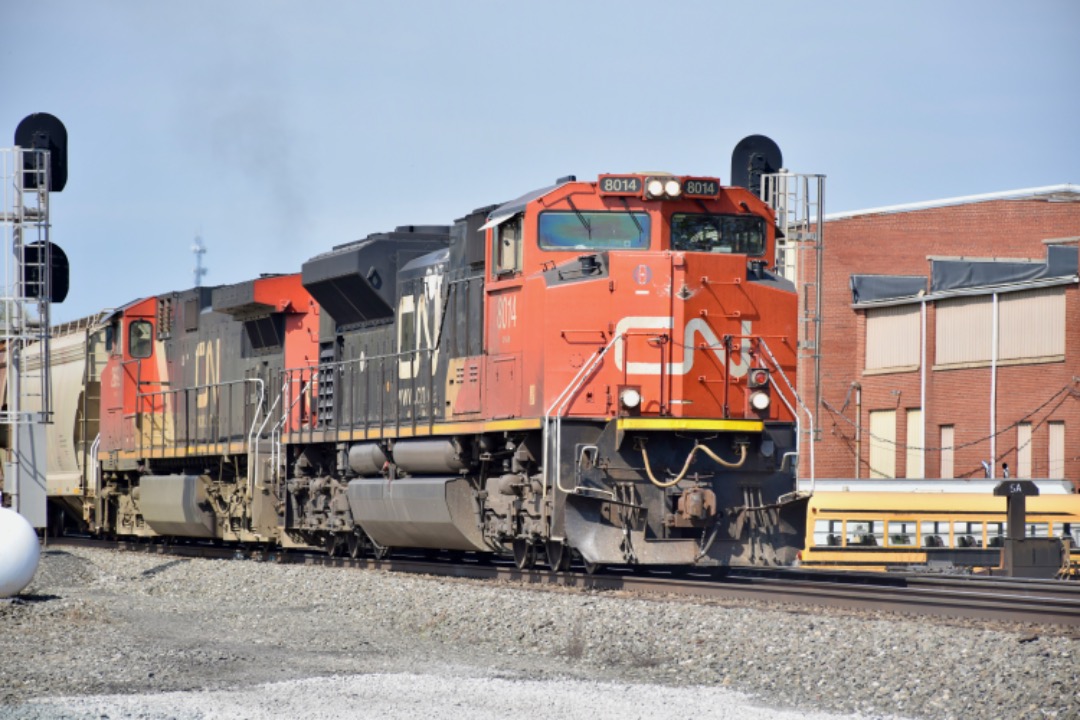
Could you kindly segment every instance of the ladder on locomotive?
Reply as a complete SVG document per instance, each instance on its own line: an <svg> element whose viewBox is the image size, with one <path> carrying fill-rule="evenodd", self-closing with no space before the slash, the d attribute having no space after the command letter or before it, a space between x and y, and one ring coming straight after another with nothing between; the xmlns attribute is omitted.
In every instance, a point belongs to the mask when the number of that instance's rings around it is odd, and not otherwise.
<svg viewBox="0 0 1080 720"><path fill-rule="evenodd" d="M88 319L86 350L86 361L83 379L84 392L82 402L80 423L82 427L76 447L82 471L81 486L85 493L96 492L96 486L91 481L96 468L97 458L96 449L100 440L100 420L102 405L101 380L109 354L106 346L104 329L94 330L109 313L105 312Z"/></svg>
<svg viewBox="0 0 1080 720"><path fill-rule="evenodd" d="M761 198L776 211L777 237L774 264L776 273L795 284L799 299L798 374L798 395L807 399L815 417L819 417L821 404L820 381L822 311L822 258L824 227L824 175L798 174L783 171L773 174L762 175ZM820 422L804 429L810 441L821 440Z"/></svg>

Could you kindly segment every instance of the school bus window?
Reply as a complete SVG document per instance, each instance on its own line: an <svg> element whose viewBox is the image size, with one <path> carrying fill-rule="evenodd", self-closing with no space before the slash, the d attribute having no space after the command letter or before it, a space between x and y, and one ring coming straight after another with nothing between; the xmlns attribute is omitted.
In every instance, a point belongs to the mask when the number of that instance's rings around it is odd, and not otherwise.
<svg viewBox="0 0 1080 720"><path fill-rule="evenodd" d="M1080 524L1074 524L1066 522L1062 524L1058 534L1064 538L1072 538L1074 545L1080 546Z"/></svg>
<svg viewBox="0 0 1080 720"><path fill-rule="evenodd" d="M133 358L141 359L150 357L152 353L152 335L153 329L152 325L149 321L141 320L135 320L129 326L129 344L128 342L129 355Z"/></svg>
<svg viewBox="0 0 1080 720"><path fill-rule="evenodd" d="M1049 537L1049 527L1048 523L1027 523L1025 535L1028 537L1044 538Z"/></svg>
<svg viewBox="0 0 1080 720"><path fill-rule="evenodd" d="M1007 533L1007 524L1003 522L991 522L987 524L987 530L986 534L988 547L1003 547Z"/></svg>
<svg viewBox="0 0 1080 720"><path fill-rule="evenodd" d="M887 528L888 546L906 547L917 545L916 524L915 520L889 520Z"/></svg>
<svg viewBox="0 0 1080 720"><path fill-rule="evenodd" d="M962 548L978 548L983 547L983 531L981 522L955 522L953 527L955 547Z"/></svg>
<svg viewBox="0 0 1080 720"><path fill-rule="evenodd" d="M814 546L840 546L842 541L843 533L841 520L822 520L820 519L815 522L814 531Z"/></svg>
<svg viewBox="0 0 1080 720"><path fill-rule="evenodd" d="M947 522L937 521L923 521L920 525L920 534L923 547L945 547L949 542L949 527Z"/></svg>
<svg viewBox="0 0 1080 720"><path fill-rule="evenodd" d="M884 544L884 522L871 520L847 520L847 546L880 546Z"/></svg>

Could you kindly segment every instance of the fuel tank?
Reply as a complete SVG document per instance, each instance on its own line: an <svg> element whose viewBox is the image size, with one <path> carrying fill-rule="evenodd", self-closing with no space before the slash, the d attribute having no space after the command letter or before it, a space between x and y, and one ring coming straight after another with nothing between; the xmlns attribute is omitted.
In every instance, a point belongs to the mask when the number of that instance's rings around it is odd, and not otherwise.
<svg viewBox="0 0 1080 720"><path fill-rule="evenodd" d="M139 489L139 506L145 523L155 532L162 535L215 538L216 521L206 490L207 476L181 475L162 476L147 476L141 479Z"/></svg>
<svg viewBox="0 0 1080 720"><path fill-rule="evenodd" d="M357 478L348 483L347 496L354 520L379 545L386 547L417 547L472 551L493 549L485 543L479 527L479 511L474 492L466 479L461 477L423 477L419 478Z"/></svg>

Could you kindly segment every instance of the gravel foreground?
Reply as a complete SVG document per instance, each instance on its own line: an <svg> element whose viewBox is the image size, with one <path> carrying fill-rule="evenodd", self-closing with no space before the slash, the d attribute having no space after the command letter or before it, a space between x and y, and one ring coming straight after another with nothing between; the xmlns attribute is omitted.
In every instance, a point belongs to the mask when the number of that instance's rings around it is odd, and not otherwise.
<svg viewBox="0 0 1080 720"><path fill-rule="evenodd" d="M681 718L824 720L883 718L1080 718L1080 635L1074 627L1007 625L819 610L807 607L644 598L613 592L584 592L366 571L239 561L183 559L155 555L66 548L46 550L33 584L12 602L0 602L0 718L186 719L308 717L331 718L534 718L586 719Z"/></svg>

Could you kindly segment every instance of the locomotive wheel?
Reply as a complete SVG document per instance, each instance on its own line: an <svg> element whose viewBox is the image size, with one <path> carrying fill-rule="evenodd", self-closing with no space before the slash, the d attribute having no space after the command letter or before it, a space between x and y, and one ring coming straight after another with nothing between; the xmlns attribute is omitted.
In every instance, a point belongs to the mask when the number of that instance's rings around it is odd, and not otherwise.
<svg viewBox="0 0 1080 720"><path fill-rule="evenodd" d="M537 551L535 544L531 543L524 539L515 539L513 542L513 553L515 565L518 569L523 571L529 569L535 564Z"/></svg>
<svg viewBox="0 0 1080 720"><path fill-rule="evenodd" d="M325 551L329 557L334 557L340 554L343 543L341 537L335 533L331 533L326 538L324 545Z"/></svg>
<svg viewBox="0 0 1080 720"><path fill-rule="evenodd" d="M347 536L347 546L348 554L351 559L357 559L361 556L363 549L363 544L359 532L355 530Z"/></svg>
<svg viewBox="0 0 1080 720"><path fill-rule="evenodd" d="M571 562L571 551L562 541L550 540L545 543L545 551L547 563L553 572L563 572L569 570Z"/></svg>
<svg viewBox="0 0 1080 720"><path fill-rule="evenodd" d="M601 563L590 562L582 557L582 561L586 574L590 576L596 575L602 571L604 567Z"/></svg>

